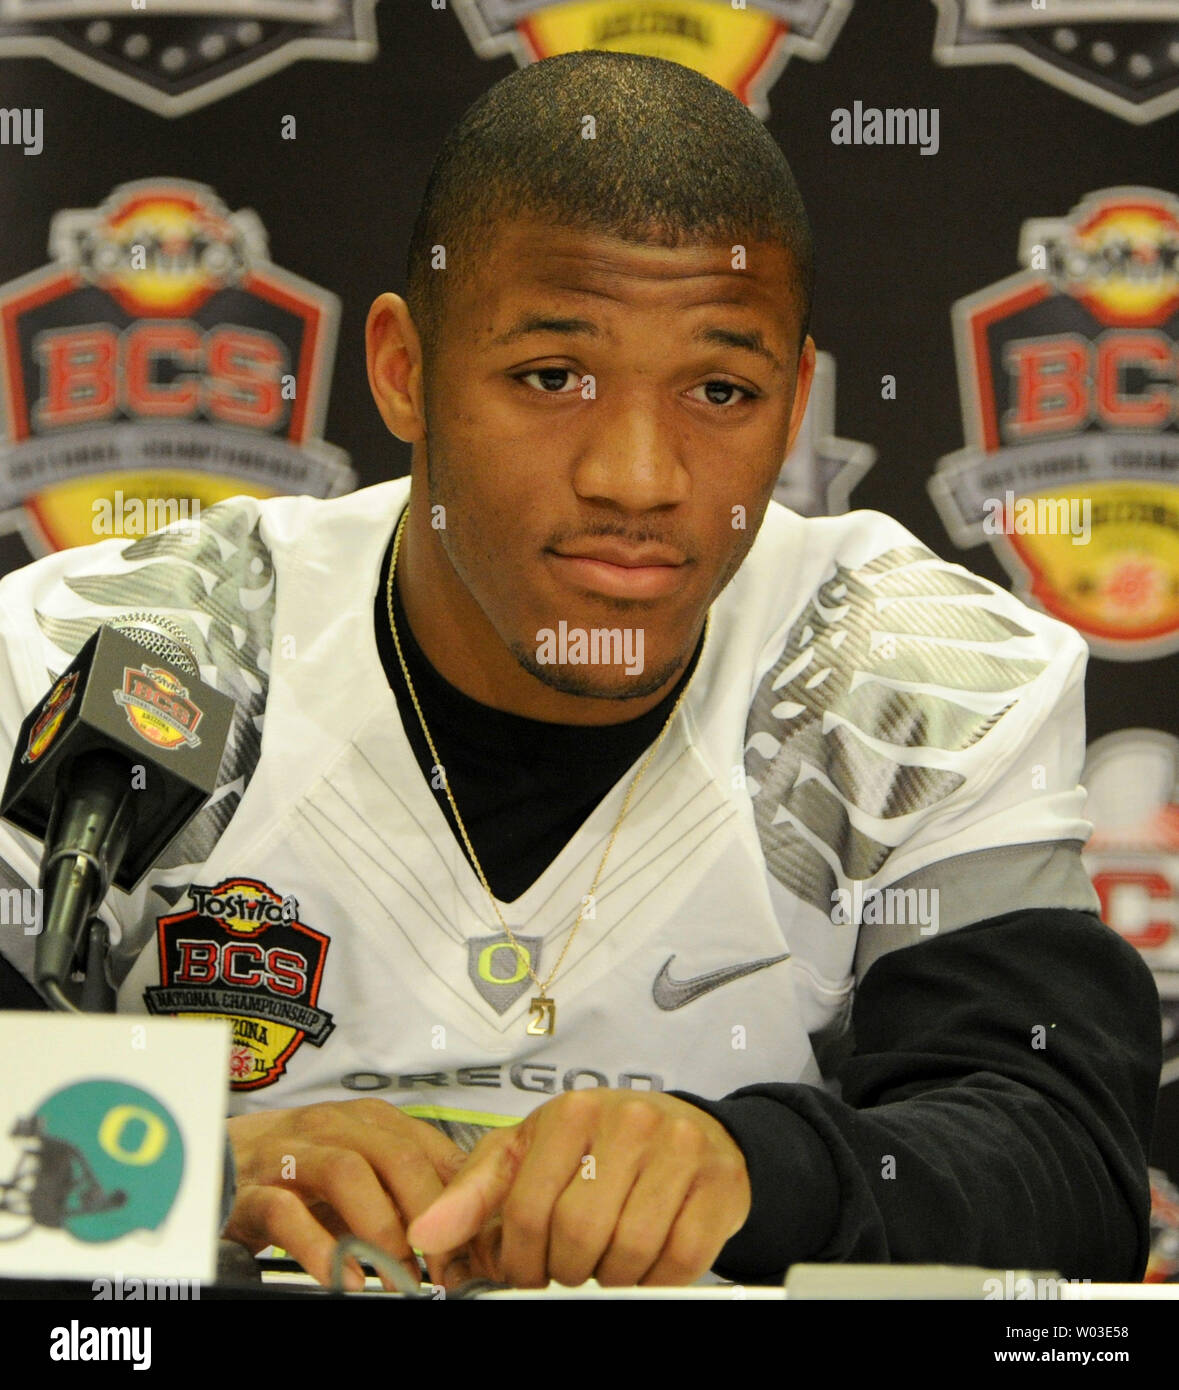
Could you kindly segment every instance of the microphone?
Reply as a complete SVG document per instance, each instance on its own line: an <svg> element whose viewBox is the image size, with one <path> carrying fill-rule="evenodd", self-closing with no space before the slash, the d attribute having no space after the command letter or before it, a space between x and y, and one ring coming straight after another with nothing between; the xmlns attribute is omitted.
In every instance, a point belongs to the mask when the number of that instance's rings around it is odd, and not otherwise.
<svg viewBox="0 0 1179 1390"><path fill-rule="evenodd" d="M43 891L43 927L36 944L35 981L56 1008L75 1010L63 987L78 966L79 941L111 884L131 892L171 841L201 809L212 794L232 723L234 700L201 680L197 660L182 628L169 618L139 611L100 626L22 724L0 804L0 816L45 842L39 883ZM102 934L90 933L83 1008L101 997Z"/></svg>

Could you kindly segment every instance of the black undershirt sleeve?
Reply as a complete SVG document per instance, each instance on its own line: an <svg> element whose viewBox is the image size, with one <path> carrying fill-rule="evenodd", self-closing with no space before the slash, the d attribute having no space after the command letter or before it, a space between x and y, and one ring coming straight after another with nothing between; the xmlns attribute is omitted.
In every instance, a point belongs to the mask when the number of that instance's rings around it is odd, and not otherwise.
<svg viewBox="0 0 1179 1390"><path fill-rule="evenodd" d="M1161 1065L1160 1005L1153 979L1138 953L1094 914L1067 909L1038 909L995 917L886 954L872 965L855 993L852 1014L855 1048L837 1072L842 1097L804 1083L750 1084L717 1101L670 1091L707 1111L726 1127L745 1155L754 1195L749 1219L721 1250L713 1271L728 1279L778 1283L791 1263L802 1261L953 1263L1056 1271L1068 1279L1140 1281L1148 1261L1150 1200L1147 1164Z"/></svg>

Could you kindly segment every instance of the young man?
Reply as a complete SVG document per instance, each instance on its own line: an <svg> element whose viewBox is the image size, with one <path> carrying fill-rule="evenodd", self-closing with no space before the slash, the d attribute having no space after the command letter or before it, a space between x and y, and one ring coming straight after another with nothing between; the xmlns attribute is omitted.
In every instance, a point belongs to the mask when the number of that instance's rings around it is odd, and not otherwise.
<svg viewBox="0 0 1179 1390"><path fill-rule="evenodd" d="M99 621L144 608L173 619L240 708L217 799L169 848L139 890L107 899L119 1009L220 1014L235 1020L233 1140L240 1188L229 1232L254 1249L276 1241L324 1278L335 1236L350 1230L410 1261L412 1244L448 1284L475 1269L515 1283L686 1283L707 1275L775 1282L795 1260L930 1261L1057 1269L1067 1277L1140 1278L1148 1250L1146 1152L1160 1063L1157 995L1138 955L1102 922L1081 862L1084 643L1074 632L934 554L882 513L805 520L769 500L804 413L813 372L811 232L788 165L765 129L735 97L691 70L651 58L580 51L514 72L472 107L439 154L410 246L407 297L379 296L366 325L370 384L385 423L413 448L412 475L335 500L236 498L203 512L197 541L164 532L51 556L2 581L2 727L10 750L21 720ZM5 826L0 843L11 883L36 882L38 845ZM3 953L27 977L33 942L7 937Z"/></svg>

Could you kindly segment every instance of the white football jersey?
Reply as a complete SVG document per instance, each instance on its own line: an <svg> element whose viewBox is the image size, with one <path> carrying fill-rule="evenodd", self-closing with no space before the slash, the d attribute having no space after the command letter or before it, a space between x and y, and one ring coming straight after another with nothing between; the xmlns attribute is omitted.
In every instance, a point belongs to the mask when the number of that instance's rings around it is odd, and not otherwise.
<svg viewBox="0 0 1179 1390"><path fill-rule="evenodd" d="M410 748L374 639L373 604L385 549L410 485L402 478L334 499L237 497L203 510L195 539L176 527L139 540L115 538L49 556L0 580L0 753L10 761L21 723L98 624L137 609L169 616L186 630L205 679L236 698L237 714L214 799L173 842L133 894L112 890L105 904L120 1011L223 1016L233 1021L232 1112L375 1094L440 1124L467 1148L484 1128L515 1122L554 1093L587 1086L688 1091L716 1099L746 1084L777 1080L825 1084L848 1036L853 987L880 954L1003 912L1046 905L1098 910L1078 853L1092 826L1082 818L1084 641L1072 630L926 548L891 517L868 511L808 520L772 502L747 560L714 605L708 636L682 705L624 817L595 898L549 990L558 1013L553 1037L525 1033L534 988ZM527 892L499 908L543 980L567 942L639 760L635 761ZM37 883L40 843L0 822L4 883ZM2 953L31 980L35 937L8 927L0 937Z"/></svg>

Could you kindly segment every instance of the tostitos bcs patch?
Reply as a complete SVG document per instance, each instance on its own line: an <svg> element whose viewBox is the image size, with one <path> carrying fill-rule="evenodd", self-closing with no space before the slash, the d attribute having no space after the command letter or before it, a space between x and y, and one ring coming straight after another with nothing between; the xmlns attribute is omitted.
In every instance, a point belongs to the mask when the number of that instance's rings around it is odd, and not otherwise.
<svg viewBox="0 0 1179 1390"><path fill-rule="evenodd" d="M149 1013L227 1018L233 1029L229 1082L233 1091L257 1090L274 1084L284 1073L287 1063L304 1042L321 1047L336 1026L330 1014L316 1007L329 943L328 936L300 922L298 901L253 878L231 877L214 886L191 885L187 891L192 908L158 918L160 985L146 987L144 999Z"/></svg>

